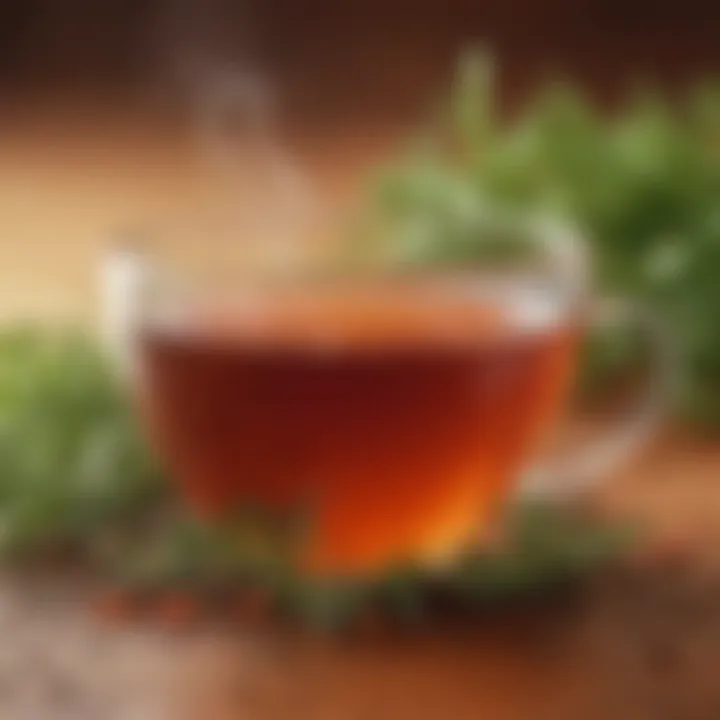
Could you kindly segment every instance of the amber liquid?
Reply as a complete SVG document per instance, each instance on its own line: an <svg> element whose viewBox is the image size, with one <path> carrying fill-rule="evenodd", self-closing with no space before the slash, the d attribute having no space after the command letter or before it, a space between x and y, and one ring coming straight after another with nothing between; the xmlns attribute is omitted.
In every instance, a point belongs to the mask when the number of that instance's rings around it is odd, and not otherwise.
<svg viewBox="0 0 720 720"><path fill-rule="evenodd" d="M390 564L441 557L480 536L510 492L540 433L558 409L573 361L571 332L558 326L527 331L517 327L501 307L458 301L434 302L426 296L372 292L339 299L297 297L266 300L250 312L200 310L179 329L147 332L144 337L145 389L154 440L191 506L206 517L223 518L245 502L280 509L311 508L312 526L299 555L307 566L322 572L374 571Z"/></svg>

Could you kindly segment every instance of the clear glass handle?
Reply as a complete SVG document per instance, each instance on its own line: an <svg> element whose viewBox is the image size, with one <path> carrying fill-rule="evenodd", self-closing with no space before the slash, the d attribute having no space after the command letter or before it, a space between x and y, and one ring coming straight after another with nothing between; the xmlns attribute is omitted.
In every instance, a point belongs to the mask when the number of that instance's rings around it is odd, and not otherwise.
<svg viewBox="0 0 720 720"><path fill-rule="evenodd" d="M590 308L588 325L593 326L630 326L643 336L653 356L650 375L634 409L626 414L611 428L565 456L549 460L539 467L532 468L523 479L522 490L524 494L562 496L593 488L632 458L650 440L661 424L674 394L678 364L676 360L674 343L664 324L654 313L633 302L616 299L602 299Z"/></svg>

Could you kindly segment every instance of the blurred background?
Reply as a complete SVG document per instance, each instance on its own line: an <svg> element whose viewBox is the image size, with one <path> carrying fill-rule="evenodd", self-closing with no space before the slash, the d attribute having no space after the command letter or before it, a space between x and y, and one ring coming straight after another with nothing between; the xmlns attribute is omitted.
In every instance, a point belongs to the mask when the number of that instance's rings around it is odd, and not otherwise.
<svg viewBox="0 0 720 720"><path fill-rule="evenodd" d="M598 502L599 510L651 529L648 544L606 575L593 576L578 592L493 607L470 632L460 623L440 632L407 632L340 647L256 634L251 607L235 636L174 633L194 612L181 602L162 617L172 637L117 626L123 609L112 602L99 613L111 617L112 630L89 628L87 608L65 590L39 596L1 576L0 617L4 630L0 669L15 692L0 691L0 715L8 720L51 720L119 717L285 720L487 718L491 720L709 720L720 717L716 670L720 654L720 454L716 432L720 422L720 221L720 163L708 168L701 158L715 158L720 124L720 92L710 104L708 146L695 125L664 122L696 83L720 77L720 5L710 0L442 0L367 0L358 3L314 0L3 0L0 4L0 317L9 325L17 319L86 320L99 313L99 271L107 246L145 226L184 227L214 204L216 166L203 143L203 122L217 120L215 103L245 108L247 87L237 79L253 76L252 103L272 94L272 129L285 165L322 206L353 204L371 168L402 150L411 134L432 124L451 84L460 52L480 42L497 61L496 102L500 118L518 118L546 82L569 78L597 107L597 118L615 118L649 81L659 92L663 109L621 129L608 182L626 202L594 225L612 260L607 282L651 300L684 335L688 396L698 428L677 411L663 437L636 464L611 479ZM83 454L100 419L116 422L115 406L104 401L108 378L90 371L74 348L50 357L16 338L1 337L0 350L0 495L2 548L55 547L61 537L93 544L111 509L142 507L145 483L148 473L129 440L102 460L107 486L62 491L86 470L66 447ZM169 231L170 251L179 258L212 257L218 237ZM681 271L677 283L660 287L645 279L643 262L659 248L660 260ZM529 158L513 167L515 181L535 167ZM96 648L106 653L105 670L97 666Z"/></svg>
<svg viewBox="0 0 720 720"><path fill-rule="evenodd" d="M72 314L89 307L97 248L117 229L185 202L201 165L192 137L199 76L225 66L261 74L278 98L276 119L306 172L320 184L325 197L351 189L359 171L395 148L395 139L427 121L445 95L461 48L481 40L498 56L500 106L517 106L545 77L573 77L608 107L613 105L635 78L652 78L673 93L690 78L712 73L720 59L714 31L718 18L714 3L695 0L678 5L670 3L545 0L414 2L362 2L349 7L324 0L251 2L171 0L150 1L6 0L0 9L0 52L2 187L0 305L3 312Z"/></svg>

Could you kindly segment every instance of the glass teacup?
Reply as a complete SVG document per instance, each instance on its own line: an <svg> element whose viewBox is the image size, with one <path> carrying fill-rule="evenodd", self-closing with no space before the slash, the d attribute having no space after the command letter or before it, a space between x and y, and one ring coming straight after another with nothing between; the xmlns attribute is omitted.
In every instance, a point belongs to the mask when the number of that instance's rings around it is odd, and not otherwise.
<svg viewBox="0 0 720 720"><path fill-rule="evenodd" d="M304 518L290 551L294 562L308 572L331 574L377 573L391 566L441 562L482 539L497 522L505 505L520 492L575 491L604 476L648 438L660 418L671 370L667 343L657 323L624 302L595 302L589 291L586 253L581 239L570 228L546 219L518 217L511 221L533 252L524 257L468 267L390 268L381 264L346 265L328 257L281 267L247 267L223 280L192 272L172 273L134 252L120 252L108 266L122 302L109 302L123 355L136 383L151 441L190 508L207 521L232 524L249 507L271 516ZM639 409L593 445L559 459L548 451L548 441L566 406L583 334L596 321L634 322L656 351L657 361Z"/></svg>

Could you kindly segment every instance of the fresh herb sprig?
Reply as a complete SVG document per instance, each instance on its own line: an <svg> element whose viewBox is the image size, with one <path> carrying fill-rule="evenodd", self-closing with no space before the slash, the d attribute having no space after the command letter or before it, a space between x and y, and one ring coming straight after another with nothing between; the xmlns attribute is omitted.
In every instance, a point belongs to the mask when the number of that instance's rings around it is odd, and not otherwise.
<svg viewBox="0 0 720 720"><path fill-rule="evenodd" d="M93 340L80 332L45 329L22 328L5 329L0 335L0 554L13 558L42 555L62 548L93 549L112 529L149 511L162 491L158 471L145 446L138 424L127 400L127 394Z"/></svg>
<svg viewBox="0 0 720 720"><path fill-rule="evenodd" d="M673 333L682 362L677 414L704 428L720 430L720 301L720 81L705 81L690 89L683 100L672 103L646 88L637 88L613 115L600 112L575 85L559 82L547 83L514 119L500 120L496 111L492 59L472 54L463 60L451 95L449 119L442 137L422 140L406 155L382 168L372 183L368 212L381 254L400 265L429 266L483 262L496 258L503 245L512 252L523 248L517 237L508 240L496 231L496 219L509 209L565 216L583 231L592 247L600 286L636 299L654 309ZM634 361L638 348L623 333L614 333L593 342L593 375L599 380Z"/></svg>

